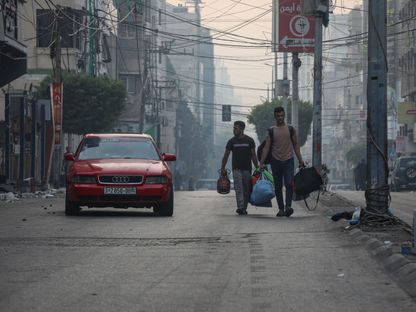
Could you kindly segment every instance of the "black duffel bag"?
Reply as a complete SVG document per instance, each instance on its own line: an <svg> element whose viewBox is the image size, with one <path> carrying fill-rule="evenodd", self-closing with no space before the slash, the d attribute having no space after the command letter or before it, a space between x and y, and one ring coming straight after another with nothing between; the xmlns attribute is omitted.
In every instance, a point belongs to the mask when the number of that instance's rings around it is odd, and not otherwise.
<svg viewBox="0 0 416 312"><path fill-rule="evenodd" d="M310 211L316 209L319 198L319 192L315 206L312 210L308 205L306 199L312 192L320 190L323 183L322 177L315 167L306 167L299 170L294 177L293 189L295 193L295 197L294 200L304 199L306 206Z"/></svg>

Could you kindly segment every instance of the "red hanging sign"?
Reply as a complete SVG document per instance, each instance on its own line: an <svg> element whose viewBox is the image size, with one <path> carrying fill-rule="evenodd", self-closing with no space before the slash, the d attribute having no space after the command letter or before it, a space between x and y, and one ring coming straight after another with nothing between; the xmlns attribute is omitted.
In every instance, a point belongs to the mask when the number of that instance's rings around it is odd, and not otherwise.
<svg viewBox="0 0 416 312"><path fill-rule="evenodd" d="M274 13L278 16L277 31L275 32L279 35L275 39L276 47L278 52L287 52L310 53L314 53L315 37L315 18L308 16L302 16L301 11L300 0L280 0L277 7L278 11Z"/></svg>
<svg viewBox="0 0 416 312"><path fill-rule="evenodd" d="M53 113L54 139L54 144L56 145L60 145L61 143L62 125L62 110L63 88L63 84L61 83L52 83L52 103Z"/></svg>

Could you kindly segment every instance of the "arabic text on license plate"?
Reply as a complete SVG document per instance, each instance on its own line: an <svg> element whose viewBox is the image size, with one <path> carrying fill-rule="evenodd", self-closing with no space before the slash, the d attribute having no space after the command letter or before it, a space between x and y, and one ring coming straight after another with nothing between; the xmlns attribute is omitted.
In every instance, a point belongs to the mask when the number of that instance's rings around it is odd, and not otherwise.
<svg viewBox="0 0 416 312"><path fill-rule="evenodd" d="M123 195L127 195L136 194L136 188L125 188L111 187L108 187L104 188L104 194L112 194Z"/></svg>

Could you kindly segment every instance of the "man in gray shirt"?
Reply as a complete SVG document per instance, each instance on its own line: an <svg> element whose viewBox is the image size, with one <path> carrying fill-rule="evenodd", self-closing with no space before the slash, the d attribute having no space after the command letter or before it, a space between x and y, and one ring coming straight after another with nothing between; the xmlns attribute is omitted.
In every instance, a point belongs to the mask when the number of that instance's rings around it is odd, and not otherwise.
<svg viewBox="0 0 416 312"><path fill-rule="evenodd" d="M299 161L299 166L304 168L304 162L301 155L296 133L296 131L292 126L288 126L285 122L285 112L283 107L275 107L274 116L276 120L276 126L271 128L272 134L272 140L269 134L266 139L266 143L263 149L260 161L260 168L264 168L264 163L271 148L272 159L271 164L275 187L275 192L279 210L276 216L279 217L285 216L290 217L293 213L292 205L294 169L294 155L295 153ZM286 189L285 205L282 194L283 181Z"/></svg>

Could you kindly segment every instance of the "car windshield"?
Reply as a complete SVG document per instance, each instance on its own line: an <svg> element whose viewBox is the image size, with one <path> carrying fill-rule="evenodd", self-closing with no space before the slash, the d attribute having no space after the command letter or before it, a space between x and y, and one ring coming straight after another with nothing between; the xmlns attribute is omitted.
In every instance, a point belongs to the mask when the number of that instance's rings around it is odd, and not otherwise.
<svg viewBox="0 0 416 312"><path fill-rule="evenodd" d="M105 138L91 137L84 140L78 159L80 160L99 159L110 159L117 158L130 159L128 158L137 159L160 160L160 157L152 142L148 139L126 137L128 138Z"/></svg>
<svg viewBox="0 0 416 312"><path fill-rule="evenodd" d="M401 167L416 167L416 158L404 158L406 159L401 159L400 164Z"/></svg>

